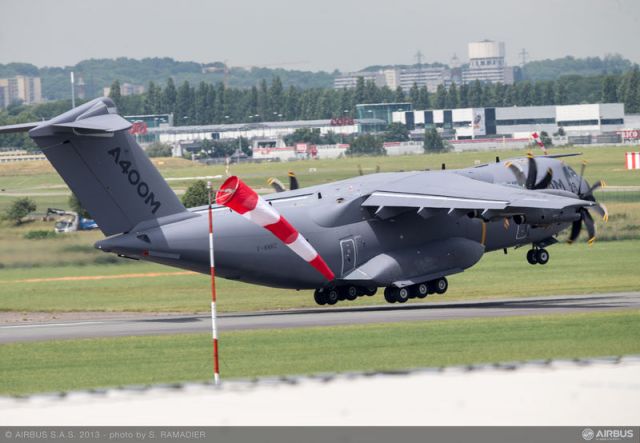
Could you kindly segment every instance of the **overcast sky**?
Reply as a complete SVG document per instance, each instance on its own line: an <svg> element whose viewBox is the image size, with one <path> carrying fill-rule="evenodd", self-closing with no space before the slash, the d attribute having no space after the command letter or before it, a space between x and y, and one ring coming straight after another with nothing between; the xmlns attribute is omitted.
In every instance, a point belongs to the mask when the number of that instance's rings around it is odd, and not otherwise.
<svg viewBox="0 0 640 443"><path fill-rule="evenodd" d="M233 0L0 0L0 63L26 62L41 66L66 66L87 58L142 57L166 56L181 60L204 62L228 60L231 66L255 65L307 70L357 70L371 64L412 64L417 49L423 53L425 62L439 61L447 63L455 52L462 61L467 60L467 42L485 39L505 41L508 64L519 63L518 52L525 47L531 60L573 55L579 57L619 53L635 62L640 62L640 0L532 0L526 1L484 0L466 1L444 0L326 0L310 2L302 0L273 0L253 1Z"/></svg>

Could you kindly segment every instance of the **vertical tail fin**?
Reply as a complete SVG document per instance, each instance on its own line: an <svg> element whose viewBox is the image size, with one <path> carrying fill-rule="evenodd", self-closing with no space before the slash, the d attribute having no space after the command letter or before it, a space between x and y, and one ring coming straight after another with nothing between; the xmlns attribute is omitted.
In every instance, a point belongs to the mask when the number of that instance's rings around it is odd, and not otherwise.
<svg viewBox="0 0 640 443"><path fill-rule="evenodd" d="M71 110L31 129L28 134L38 145L57 171L95 220L105 236L129 231L141 222L187 211L129 132L130 123L117 114L114 103L108 98L99 98Z"/></svg>

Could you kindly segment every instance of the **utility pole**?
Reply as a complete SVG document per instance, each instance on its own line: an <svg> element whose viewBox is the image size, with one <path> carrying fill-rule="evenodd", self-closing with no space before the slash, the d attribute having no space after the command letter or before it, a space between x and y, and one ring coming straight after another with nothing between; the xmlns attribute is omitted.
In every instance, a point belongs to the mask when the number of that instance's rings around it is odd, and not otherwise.
<svg viewBox="0 0 640 443"><path fill-rule="evenodd" d="M74 73L72 70L70 73L71 93L72 108L75 108L75 86Z"/></svg>
<svg viewBox="0 0 640 443"><path fill-rule="evenodd" d="M418 65L418 69L421 70L422 68L422 63L423 55L421 51L419 49L414 56L416 60Z"/></svg>
<svg viewBox="0 0 640 443"><path fill-rule="evenodd" d="M521 48L523 49L517 54L520 56L521 60L521 65L522 67L526 64L529 53L527 52L525 48Z"/></svg>

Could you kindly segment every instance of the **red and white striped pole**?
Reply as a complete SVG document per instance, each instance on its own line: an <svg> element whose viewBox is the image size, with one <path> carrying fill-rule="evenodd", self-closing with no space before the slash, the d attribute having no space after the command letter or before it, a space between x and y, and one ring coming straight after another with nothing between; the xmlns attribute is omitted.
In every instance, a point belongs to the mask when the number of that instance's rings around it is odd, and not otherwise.
<svg viewBox="0 0 640 443"><path fill-rule="evenodd" d="M215 267L213 243L213 222L212 199L212 189L211 182L207 181L208 195L208 211L209 233L209 248L210 264L211 286L211 292L212 296L211 309L212 331L213 351L214 377L214 384L218 385L220 381L218 347L217 324L216 296L215 281Z"/></svg>

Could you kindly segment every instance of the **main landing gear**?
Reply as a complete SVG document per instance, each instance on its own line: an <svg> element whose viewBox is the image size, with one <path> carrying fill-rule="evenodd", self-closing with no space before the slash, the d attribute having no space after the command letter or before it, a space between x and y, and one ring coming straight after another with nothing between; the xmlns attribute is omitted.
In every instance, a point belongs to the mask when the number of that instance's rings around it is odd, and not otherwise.
<svg viewBox="0 0 640 443"><path fill-rule="evenodd" d="M391 286L384 289L384 299L390 303L404 303L413 298L424 298L431 293L444 294L448 288L448 283L447 278L443 277L430 281L399 288ZM362 296L372 296L377 292L377 288L373 287L351 286L339 286L337 287L316 289L314 293L314 300L319 305L334 305L339 301L347 300L352 301Z"/></svg>
<svg viewBox="0 0 640 443"><path fill-rule="evenodd" d="M448 288L448 283L447 278L443 277L431 281L400 288L390 287L385 288L384 294L385 300L389 303L404 303L413 298L425 298L427 295L435 293L440 294L444 294Z"/></svg>
<svg viewBox="0 0 640 443"><path fill-rule="evenodd" d="M314 293L314 299L318 305L335 305L338 301L347 300L352 301L362 296L374 296L378 289L373 287L349 286L344 286L329 288L316 289Z"/></svg>
<svg viewBox="0 0 640 443"><path fill-rule="evenodd" d="M538 264L544 265L544 264L548 263L549 259L549 254L547 250L543 248L533 248L528 251L526 256L528 263L533 265Z"/></svg>

